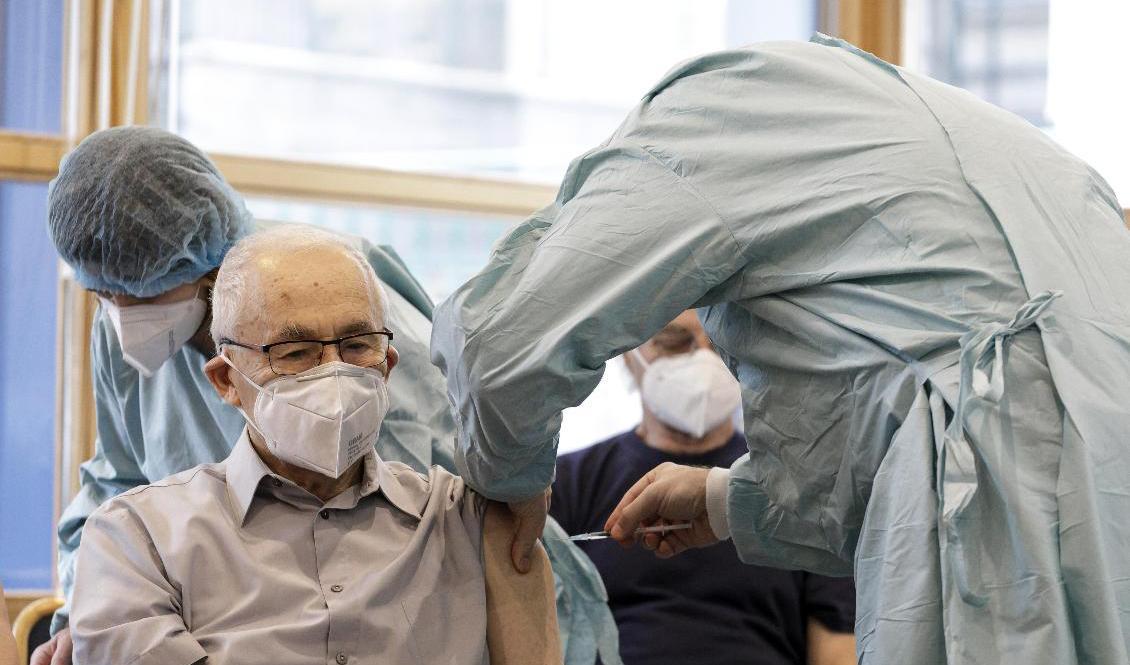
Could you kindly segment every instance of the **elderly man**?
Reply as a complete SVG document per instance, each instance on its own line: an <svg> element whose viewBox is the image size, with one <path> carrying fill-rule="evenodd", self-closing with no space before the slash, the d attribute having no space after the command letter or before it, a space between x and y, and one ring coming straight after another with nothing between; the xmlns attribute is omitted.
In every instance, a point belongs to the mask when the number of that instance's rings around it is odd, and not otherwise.
<svg viewBox="0 0 1130 665"><path fill-rule="evenodd" d="M626 663L718 665L751 661L766 665L854 665L854 588L850 578L830 578L810 573L743 565L732 547L716 546L693 551L671 560L660 560L641 549L624 551L612 540L597 540L578 543L600 570L620 632L621 655ZM716 354L696 314L688 309L662 328L655 336L623 357L641 395L643 418L637 428L558 459L550 512L569 533L598 532L627 490L654 467L666 462L705 467L728 466L746 451L746 440L734 427L734 415L740 404L740 386Z"/></svg>
<svg viewBox="0 0 1130 665"><path fill-rule="evenodd" d="M77 282L100 296L101 304L93 322L91 352L98 436L94 458L84 464L80 492L64 512L59 524L60 579L66 596L72 595L74 563L86 520L101 503L120 493L200 464L224 460L243 427L243 417L215 393L201 369L216 350L208 332L211 318L209 294L221 261L233 243L259 230L240 198L201 151L179 136L154 128L124 127L95 132L65 157L49 193L49 231L62 258L74 269ZM431 300L392 249L351 238L387 288L386 315L397 332L398 379L389 386L390 408L377 441L377 452L384 460L405 462L420 472L435 464L452 469L454 426L440 373L427 361L427 341L430 334ZM561 586L561 629L568 639L568 663L591 663L598 645L610 653L616 637L595 570L558 538L546 540ZM33 655L32 665L69 665L70 640L65 609L55 615L55 637Z"/></svg>
<svg viewBox="0 0 1130 665"><path fill-rule="evenodd" d="M715 471L664 463L628 492L605 526L627 546L640 523L693 520L694 528L644 538L662 557L729 538L744 562L830 574L856 573L859 657L867 663L1124 664L1130 661L1130 414L1130 238L1112 190L1094 171L1027 123L956 89L889 65L840 41L818 36L814 43L768 43L682 62L652 88L610 138L571 164L556 200L497 243L488 266L438 308L432 346L460 413L459 468L467 482L491 498L510 501L530 543L553 476L560 413L593 390L606 360L640 344L687 307L698 308L711 339L742 386L749 454Z"/></svg>
<svg viewBox="0 0 1130 665"><path fill-rule="evenodd" d="M90 518L79 555L72 617L76 661L89 665L132 663L188 664L197 662L284 665L288 663L486 663L488 615L482 544L485 502L439 466L421 474L406 464L383 460L374 448L389 407L388 384L399 359L387 321L385 295L364 255L332 234L296 226L254 234L233 247L216 279L211 334L221 353L204 367L218 397L237 409L248 424L226 461L197 467L111 499ZM528 605L517 619L537 629L508 631L541 645L524 662L561 662L553 623L552 580L542 553L537 575L517 575L509 565L507 532L502 532L506 583L517 584Z"/></svg>
<svg viewBox="0 0 1130 665"><path fill-rule="evenodd" d="M62 258L74 269L77 282L98 295L101 303L92 326L91 350L97 433L94 457L83 465L80 491L62 515L58 526L60 578L67 598L72 592L74 559L87 517L104 501L124 491L200 464L224 459L243 423L241 416L219 399L203 377L202 366L216 352L208 334L211 287L223 256L234 243L257 229L241 198L200 150L179 136L151 127L121 127L93 133L64 158L49 194L49 231ZM451 469L451 421L440 375L427 363L427 340L430 333L431 300L392 249L355 240L388 290L387 314L396 323L401 360L398 383L390 391L391 408L378 444L383 459L402 461L422 471L434 462ZM35 652L34 664L70 663L66 609L56 614L54 641Z"/></svg>

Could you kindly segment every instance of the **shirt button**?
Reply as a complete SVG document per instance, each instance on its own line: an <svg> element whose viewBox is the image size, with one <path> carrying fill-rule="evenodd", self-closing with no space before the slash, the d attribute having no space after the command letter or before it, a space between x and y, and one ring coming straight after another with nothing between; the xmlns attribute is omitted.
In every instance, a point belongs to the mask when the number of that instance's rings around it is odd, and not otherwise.
<svg viewBox="0 0 1130 665"><path fill-rule="evenodd" d="M343 591L343 586L338 584L336 584L331 586L331 591L337 593L341 593L339 592Z"/></svg>
<svg viewBox="0 0 1130 665"><path fill-rule="evenodd" d="M330 515L329 511L325 509L324 509L318 514L324 519L329 519Z"/></svg>
<svg viewBox="0 0 1130 665"><path fill-rule="evenodd" d="M336 656L336 662L340 665L344 665L348 660L348 656L343 652L338 652Z"/></svg>

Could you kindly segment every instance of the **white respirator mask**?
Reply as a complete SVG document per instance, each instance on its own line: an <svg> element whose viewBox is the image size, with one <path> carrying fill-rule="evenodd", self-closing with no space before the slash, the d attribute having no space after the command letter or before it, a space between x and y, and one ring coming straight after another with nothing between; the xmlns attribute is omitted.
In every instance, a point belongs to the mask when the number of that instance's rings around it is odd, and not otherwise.
<svg viewBox="0 0 1130 665"><path fill-rule="evenodd" d="M230 366L256 388L258 395L253 408L254 419L241 409L247 422L261 434L270 452L282 461L337 479L359 459L374 448L380 428L389 409L389 395L382 371L337 361L326 363L296 375L282 376L261 387L236 368L230 359L220 355Z"/></svg>
<svg viewBox="0 0 1130 665"><path fill-rule="evenodd" d="M207 308L205 301L197 295L187 300L171 303L119 306L104 298L99 299L116 332L122 351L124 360L146 377L150 377L196 333L204 319Z"/></svg>
<svg viewBox="0 0 1130 665"><path fill-rule="evenodd" d="M699 439L732 417L741 404L741 387L718 355L707 349L699 349L694 352L659 358L649 364L637 349L632 352L637 361L645 368L640 387L642 399L646 407L665 425Z"/></svg>

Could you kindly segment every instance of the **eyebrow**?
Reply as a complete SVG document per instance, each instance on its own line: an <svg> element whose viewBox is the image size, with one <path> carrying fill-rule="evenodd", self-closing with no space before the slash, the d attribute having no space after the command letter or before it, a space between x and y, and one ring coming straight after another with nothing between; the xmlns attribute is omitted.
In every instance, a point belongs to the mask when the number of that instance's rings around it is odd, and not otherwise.
<svg viewBox="0 0 1130 665"><path fill-rule="evenodd" d="M316 332L309 328L293 323L287 323L273 341L291 341L308 340L317 338Z"/></svg>
<svg viewBox="0 0 1130 665"><path fill-rule="evenodd" d="M653 342L661 346L668 347L680 347L689 345L693 343L695 338L693 332L688 328L680 325L672 324L668 324L655 335L652 339Z"/></svg>
<svg viewBox="0 0 1130 665"><path fill-rule="evenodd" d="M355 333L374 332L381 330L379 327L374 327L373 322L368 320L359 319L340 327L335 327L337 336L347 336Z"/></svg>
<svg viewBox="0 0 1130 665"><path fill-rule="evenodd" d="M279 342L315 340L323 339L313 329L294 323L287 323L277 336L273 339L272 343ZM335 328L335 336L346 336L357 333L378 331L369 320L359 319Z"/></svg>

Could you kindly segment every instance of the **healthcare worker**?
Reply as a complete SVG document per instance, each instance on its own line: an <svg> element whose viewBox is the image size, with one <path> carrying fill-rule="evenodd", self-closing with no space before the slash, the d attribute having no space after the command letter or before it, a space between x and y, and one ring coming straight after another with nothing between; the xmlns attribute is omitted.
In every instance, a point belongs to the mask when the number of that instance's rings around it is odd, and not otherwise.
<svg viewBox="0 0 1130 665"><path fill-rule="evenodd" d="M60 577L66 597L71 597L76 555L85 521L102 502L125 491L197 465L225 460L244 425L242 415L217 397L201 368L216 351L209 337L210 314L209 291L226 250L256 227L242 200L199 149L174 134L154 128L124 127L95 132L64 158L49 193L49 230L59 254L74 270L77 283L99 295L101 303L94 319L91 350L98 439L94 457L82 466L80 491L62 515L58 528ZM384 460L404 462L425 473L433 463L452 470L454 427L441 376L428 361L427 348L433 303L393 250L356 240L389 293L389 326L396 331L401 385L390 387L390 409L383 423L376 450ZM560 626L572 663L592 663L598 646L614 654L615 631L598 576L576 549L553 536L560 528L547 524L546 547L559 580ZM66 607L55 616L52 641L37 652L32 665L71 662Z"/></svg>
<svg viewBox="0 0 1130 665"><path fill-rule="evenodd" d="M863 663L1126 663L1130 627L1130 362L1130 237L1114 194L1101 177L1034 127L959 90L892 66L843 42L819 36L811 43L773 43L699 57L679 65L654 87L606 142L572 162L555 202L516 227L497 245L486 268L437 308L432 357L445 372L461 425L456 462L468 482L491 498L508 501L520 521L516 551L523 551L545 505L542 491L552 480L561 409L577 404L597 385L605 360L640 344L686 307L697 306L711 339L742 386L749 454L714 472L667 463L649 473L627 493L606 525L626 545L639 523L691 521L694 528L644 540L663 556L730 537L744 562L856 576L858 652Z"/></svg>

